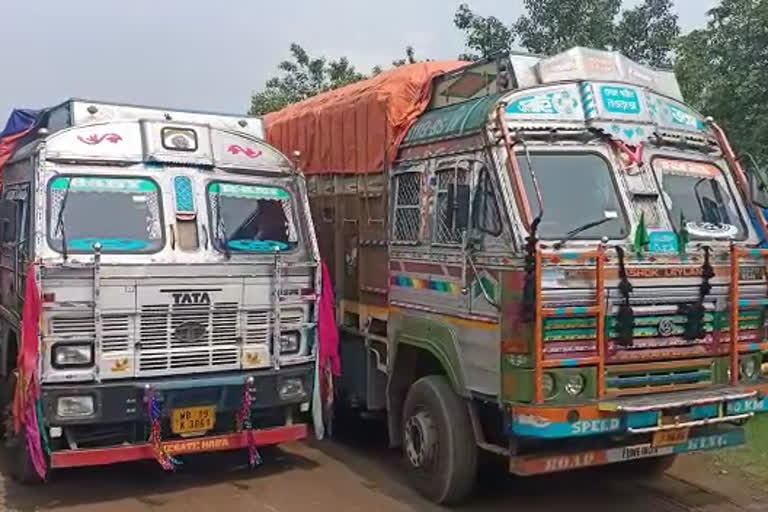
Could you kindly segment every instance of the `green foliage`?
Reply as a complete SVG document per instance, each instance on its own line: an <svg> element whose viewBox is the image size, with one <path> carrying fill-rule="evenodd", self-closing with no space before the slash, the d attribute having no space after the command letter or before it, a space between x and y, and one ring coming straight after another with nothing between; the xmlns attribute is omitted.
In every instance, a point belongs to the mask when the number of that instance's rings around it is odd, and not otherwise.
<svg viewBox="0 0 768 512"><path fill-rule="evenodd" d="M504 25L504 23L494 16L485 17L475 14L467 4L461 4L455 14L454 19L454 25L465 33L466 39L466 46L474 52L460 55L458 59L472 61L490 57L495 54L510 51L514 39L511 29Z"/></svg>
<svg viewBox="0 0 768 512"><path fill-rule="evenodd" d="M292 103L298 102L320 93L340 87L367 78L364 74L358 73L345 56L331 62L322 57L311 57L300 45L293 43L290 48L292 58L281 62L277 67L281 74L268 80L264 90L256 93L252 96L250 115L261 115L278 110Z"/></svg>
<svg viewBox="0 0 768 512"><path fill-rule="evenodd" d="M672 12L672 0L645 0L644 3L635 8L623 12L615 32L614 48L631 59L658 67L670 67L671 63L670 55L675 41L680 34L680 29L678 25L678 16Z"/></svg>
<svg viewBox="0 0 768 512"><path fill-rule="evenodd" d="M513 26L523 47L534 53L549 55L577 46L586 46L599 49L611 49L614 42L615 27L614 22L621 6L621 0L524 0L527 13L520 17Z"/></svg>
<svg viewBox="0 0 768 512"><path fill-rule="evenodd" d="M676 50L678 56L675 68L685 99L705 114L712 116L725 127L730 138L740 152L749 152L765 165L768 160L768 149L764 143L768 128L768 2L751 0L722 0L719 6L709 12L710 20L706 29L693 31L679 40Z"/></svg>

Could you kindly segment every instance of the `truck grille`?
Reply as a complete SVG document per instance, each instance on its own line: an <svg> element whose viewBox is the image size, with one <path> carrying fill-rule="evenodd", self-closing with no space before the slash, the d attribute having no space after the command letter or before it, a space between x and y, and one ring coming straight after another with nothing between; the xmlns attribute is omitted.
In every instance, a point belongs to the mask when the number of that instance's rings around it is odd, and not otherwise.
<svg viewBox="0 0 768 512"><path fill-rule="evenodd" d="M711 386L714 381L714 359L703 359L654 363L618 365L608 366L606 370L606 391L609 396L622 396L669 391L676 391L702 388Z"/></svg>
<svg viewBox="0 0 768 512"><path fill-rule="evenodd" d="M244 339L246 344L255 344L268 343L271 339L271 327L273 320L271 311L267 310L255 310L246 312L246 324L244 334ZM288 309L281 311L281 323L283 327L301 323L304 317L303 311L299 309Z"/></svg>
<svg viewBox="0 0 768 512"><path fill-rule="evenodd" d="M138 350L138 372L160 372L170 370L186 370L211 368L224 369L236 369L239 365L239 348L238 309L237 303L215 303L211 305L142 305L139 321L139 332L140 346Z"/></svg>
<svg viewBox="0 0 768 512"><path fill-rule="evenodd" d="M130 349L130 341L133 336L132 329L132 323L128 315L103 315L102 320L102 349L103 353L126 351ZM53 318L51 322L51 334L57 337L85 340L92 340L95 336L95 323L93 317L70 317L62 316Z"/></svg>

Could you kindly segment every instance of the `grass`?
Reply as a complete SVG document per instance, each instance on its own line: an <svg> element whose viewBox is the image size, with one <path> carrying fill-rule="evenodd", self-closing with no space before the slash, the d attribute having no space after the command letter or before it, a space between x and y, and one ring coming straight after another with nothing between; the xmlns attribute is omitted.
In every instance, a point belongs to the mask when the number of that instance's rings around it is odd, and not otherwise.
<svg viewBox="0 0 768 512"><path fill-rule="evenodd" d="M768 414L760 414L747 423L747 444L742 447L723 452L717 456L718 466L733 468L740 470L753 476L760 480L768 482Z"/></svg>

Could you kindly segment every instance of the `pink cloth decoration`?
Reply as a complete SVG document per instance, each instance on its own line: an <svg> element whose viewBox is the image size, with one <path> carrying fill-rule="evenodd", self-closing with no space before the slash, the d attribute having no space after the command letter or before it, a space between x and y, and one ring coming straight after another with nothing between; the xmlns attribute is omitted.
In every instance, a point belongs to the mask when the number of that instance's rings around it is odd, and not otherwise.
<svg viewBox="0 0 768 512"><path fill-rule="evenodd" d="M321 262L322 272L322 289L319 306L318 324L319 350L319 365L321 372L330 364L330 368L333 374L337 376L341 375L341 369L339 353L339 335L336 323L335 312L335 303L332 285L330 275L325 261Z"/></svg>
<svg viewBox="0 0 768 512"><path fill-rule="evenodd" d="M41 314L41 298L37 280L37 273L34 264L30 264L28 269L23 310L21 336L21 345L17 360L18 379L15 392L13 407L15 432L19 433L25 427L27 446L36 470L40 478L45 478L47 469L42 447L37 415L37 401L40 396L40 388L37 373L40 346L39 333Z"/></svg>

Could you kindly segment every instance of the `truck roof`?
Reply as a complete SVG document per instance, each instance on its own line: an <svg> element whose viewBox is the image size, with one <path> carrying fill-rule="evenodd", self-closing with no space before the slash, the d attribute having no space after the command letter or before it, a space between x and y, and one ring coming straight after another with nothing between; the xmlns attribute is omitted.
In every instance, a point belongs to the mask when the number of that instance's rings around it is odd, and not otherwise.
<svg viewBox="0 0 768 512"><path fill-rule="evenodd" d="M49 109L47 128L52 132L71 127L110 121L128 121L141 119L179 122L209 125L214 128L223 129L242 132L263 140L265 137L262 118L258 117L236 114L215 113L193 110L186 110L116 103L74 98Z"/></svg>

